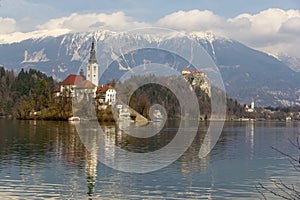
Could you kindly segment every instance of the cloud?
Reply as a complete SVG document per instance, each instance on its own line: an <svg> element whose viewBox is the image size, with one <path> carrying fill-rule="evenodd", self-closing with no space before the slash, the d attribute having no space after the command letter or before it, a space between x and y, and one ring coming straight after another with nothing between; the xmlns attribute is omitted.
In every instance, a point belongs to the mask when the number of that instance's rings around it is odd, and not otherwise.
<svg viewBox="0 0 300 200"><path fill-rule="evenodd" d="M284 52L294 56L299 56L295 49L300 50L299 47L300 43L299 39L300 27L300 12L297 10L286 10L271 8L253 15L247 14L243 14L236 17L227 20L227 26L225 30L224 28L223 34L227 36L240 41L252 47L274 54L279 54L282 52ZM242 19L244 22L240 23Z"/></svg>
<svg viewBox="0 0 300 200"><path fill-rule="evenodd" d="M207 10L202 11L198 10L193 10L189 11L179 11L166 16L159 20L158 19L157 25L159 26L171 28L179 30L196 31L212 31L216 28L213 27L222 27L222 23L223 21L222 17L216 15L212 12Z"/></svg>
<svg viewBox="0 0 300 200"><path fill-rule="evenodd" d="M46 35L56 36L61 34L73 32L92 31L100 29L107 29L117 31L121 31L152 26L156 26L184 31L208 31L218 35L237 40L253 48L265 51L269 53L277 55L283 53L293 56L299 57L300 47L300 11L291 9L289 10L284 10L276 8L271 8L254 14L244 13L231 18L227 18L218 15L208 10L200 10L178 11L167 15L156 21L151 24L137 20L127 15L123 12L115 12L110 14L98 13L84 13L86 14L73 13L67 16L52 19L38 25L31 19L22 19L17 21L12 18L0 18L0 26L6 28L1 28L0 33L0 43L16 42L33 37L38 37ZM34 31L29 31L24 29L26 24L36 27Z"/></svg>
<svg viewBox="0 0 300 200"><path fill-rule="evenodd" d="M99 28L103 29L118 30L123 30L142 27L149 26L147 23L141 22L136 21L130 17L126 16L123 12L118 12L110 14L104 14L102 13L98 14L94 13L86 14L80 14L74 13L69 16L55 19L53 19L44 24L36 26L38 29L43 30L66 29L67 29L73 32L91 31L98 30Z"/></svg>
<svg viewBox="0 0 300 200"><path fill-rule="evenodd" d="M227 19L221 16L219 16L210 11L190 10L192 11L181 11L175 12L164 17L157 22L157 25L177 30L194 31L209 31L221 36L223 36L237 40L251 47L266 51L273 54L278 54L282 51L295 56L299 56L299 51L300 41L299 37L300 31L300 10L284 10L276 8L271 8L255 14L244 13L232 18Z"/></svg>
<svg viewBox="0 0 300 200"><path fill-rule="evenodd" d="M0 34L4 34L11 33L15 31L16 31L16 21L14 19L10 18L4 18L0 17L0 25L1 29L0 30Z"/></svg>
<svg viewBox="0 0 300 200"><path fill-rule="evenodd" d="M245 39L250 41L260 39L261 42L270 40L271 39L278 40L282 36L280 30L283 24L284 24L292 18L296 16L300 16L300 11L290 10L286 11L279 9L268 9L254 15L244 14L227 20L228 27L226 32L231 36L235 37L239 39ZM233 27L230 25L237 25L241 19L248 21L248 25L244 27L245 23L240 23L240 26ZM242 34L235 34L234 31L238 31L236 30L240 30ZM230 30L232 34L229 33Z"/></svg>
<svg viewBox="0 0 300 200"><path fill-rule="evenodd" d="M25 32L15 30L17 28L3 29L7 31L0 31L0 43L5 43L18 42L30 38L35 38L47 36L56 36L68 33L75 32L80 32L95 31L101 29L106 29L120 31L128 30L136 28L145 27L149 27L150 25L146 23L137 21L121 12L118 12L110 14L102 14L104 13L96 14L97 13L82 14L74 13L68 16L59 18L52 19L47 22L42 24L36 25L36 30ZM18 22L12 19L6 20L1 20L3 18L0 18L0 26L1 22L6 23L10 22L21 29L24 25L24 18ZM26 23L31 23L30 19L26 19ZM17 32L13 32L14 30Z"/></svg>
<svg viewBox="0 0 300 200"><path fill-rule="evenodd" d="M300 16L296 17L294 17L289 19L282 24L280 29L279 31L284 34L284 33L291 34L300 35Z"/></svg>

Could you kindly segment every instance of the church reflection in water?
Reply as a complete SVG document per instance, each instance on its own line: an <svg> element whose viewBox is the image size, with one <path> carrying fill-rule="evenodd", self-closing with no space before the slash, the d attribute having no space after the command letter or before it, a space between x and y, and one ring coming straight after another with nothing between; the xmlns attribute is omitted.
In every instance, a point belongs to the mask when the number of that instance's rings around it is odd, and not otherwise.
<svg viewBox="0 0 300 200"><path fill-rule="evenodd" d="M95 129L89 129L88 133L88 137L83 138L87 141L83 142L86 144L88 139L88 148L87 146L88 151L86 155L85 156L85 170L88 190L87 194L91 200L94 195L95 191L95 185L97 181L97 168L99 160L99 145L103 145L104 152L104 158L106 158L110 160L114 160L115 156L115 152L114 150L116 143L122 136L121 130L119 130L114 126L104 126L103 125L102 130L105 135L105 137L100 137L105 139L103 140L105 141L99 141L98 133L99 134L103 134Z"/></svg>
<svg viewBox="0 0 300 200"><path fill-rule="evenodd" d="M106 159L104 160L113 163L119 159L128 159L116 154L116 146L127 151L143 153L144 152L149 152L154 151L163 147L171 141L176 133L176 129L172 132L162 133L147 139L135 138L125 133L124 131L128 125L121 123L117 125L109 125L101 126L102 131L99 131L99 128L90 128L94 126L83 126L84 133L80 132L80 141L84 144L86 149L84 155L84 168L86 177L87 189L87 195L91 200L95 195L96 191L95 191L97 181L97 174L102 172L98 172L101 159ZM210 156L200 159L198 155L204 133L207 129L200 131L190 147L181 157L178 161L180 164L181 172L183 176L189 176L190 174L202 172L206 171L210 158ZM102 133L106 136L99 137ZM72 152L77 152L73 148ZM97 186L103 189L101 185ZM68 147L71 148L72 145Z"/></svg>
<svg viewBox="0 0 300 200"><path fill-rule="evenodd" d="M94 193L96 180L97 176L97 172L98 156L97 157L98 151L97 153L98 149L97 141L95 140L91 140L90 146L91 145L90 151L86 154L85 171L86 175L87 185L88 189L87 194L89 197L92 197Z"/></svg>
<svg viewBox="0 0 300 200"><path fill-rule="evenodd" d="M190 199L205 199L216 198L225 195L231 197L236 195L242 198L248 195L254 200L256 196L250 188L259 180L268 181L275 174L286 179L290 183L294 185L298 180L294 173L290 170L292 166L284 159L278 159L278 155L269 147L276 144L278 148L282 147L286 150L295 150L289 148L289 139L298 137L299 123L267 122L227 122L223 132L216 146L207 157L199 159L199 150L207 129L207 124L201 123L198 130L198 134L192 145L182 156L169 166L160 170L145 174L123 173L106 167L100 160L104 158L112 162L123 159L132 163L131 157L126 157L116 151L115 146L128 151L141 153L154 151L163 147L175 137L177 131L173 124L169 124L164 133L152 139L138 139L123 133L126 126L104 125L100 134L96 129L87 124L85 137L80 136L77 126L68 122L34 121L0 120L2 140L0 142L0 199L7 198L17 199L27 197L37 198L82 199L148 199L159 199L163 197L172 199L176 197ZM101 141L98 135L105 135ZM263 169L256 174L257 169Z"/></svg>
<svg viewBox="0 0 300 200"><path fill-rule="evenodd" d="M248 122L247 122L245 130L246 138L245 136L246 141L244 142L249 145L250 151L250 159L252 160L254 156L255 140L254 135L255 137L255 129L254 125L255 123L254 121L250 121Z"/></svg>

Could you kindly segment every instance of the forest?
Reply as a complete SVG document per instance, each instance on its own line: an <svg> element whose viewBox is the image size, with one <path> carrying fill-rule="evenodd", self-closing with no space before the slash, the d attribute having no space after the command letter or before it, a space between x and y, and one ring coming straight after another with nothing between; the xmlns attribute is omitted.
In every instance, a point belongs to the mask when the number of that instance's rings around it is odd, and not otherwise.
<svg viewBox="0 0 300 200"><path fill-rule="evenodd" d="M9 117L19 119L32 119L31 113L38 112L34 119L63 120L67 120L72 114L72 99L68 98L60 97L55 98L53 92L58 84L52 77L48 76L37 70L32 69L26 70L22 69L16 76L13 71L6 70L4 67L0 67L0 117ZM164 85L170 85L177 83L176 87L181 88L179 81L173 81L179 77L158 78L151 74L149 77L134 76L124 82L112 81L110 84L116 87L118 99L125 101L127 97L129 105L139 113L148 118L149 107L154 104L161 104L166 110L169 118L178 118L180 115L180 105L175 94L166 87L158 84L141 84L146 79L160 79ZM241 105L238 101L227 96L226 99L227 108L226 113L228 119L250 118L257 119L283 120L292 113L299 115L294 115L293 119L300 119L300 106L284 107L264 107L257 107L254 113L247 113L244 108L245 105ZM209 118L211 113L211 100L207 93L201 90L200 87L193 88L198 101L201 119L205 120ZM128 96L132 88L137 88L130 96ZM99 118L103 117L100 111L96 113ZM219 90L216 88L212 87L211 90ZM141 87L137 87L137 85L142 85ZM186 101L190 101L187 97Z"/></svg>
<svg viewBox="0 0 300 200"><path fill-rule="evenodd" d="M1 80L0 89L0 116L11 116L17 118L24 118L31 112L43 110L48 108L54 106L53 93L56 83L52 77L47 76L41 72L33 69L26 71L23 68L16 77L13 71L7 71L4 67L0 67L0 82Z"/></svg>
<svg viewBox="0 0 300 200"><path fill-rule="evenodd" d="M178 77L159 77L152 75L147 76L133 76L129 79L123 82L116 84L117 89L123 92L118 94L118 98L124 101L129 98L129 105L139 113L147 118L151 118L148 116L151 105L158 104L162 105L166 110L169 119L176 118L180 117L181 113L181 106L176 96L167 86L173 85L173 88L179 88L176 93L179 93L179 96L184 96L184 89L182 85L186 84L185 80L178 81ZM206 120L210 117L211 113L211 99L208 94L199 87L194 87L193 89L197 98L201 117L202 120ZM236 100L226 97L226 108L227 118L238 118L242 117L246 115L244 110L243 105L239 104ZM130 95L131 88L137 88L137 85L142 85L136 90ZM215 87L210 88L219 92L224 92ZM189 97L186 97L184 102L189 103L190 99ZM150 83L145 84L143 82L158 82L163 84Z"/></svg>

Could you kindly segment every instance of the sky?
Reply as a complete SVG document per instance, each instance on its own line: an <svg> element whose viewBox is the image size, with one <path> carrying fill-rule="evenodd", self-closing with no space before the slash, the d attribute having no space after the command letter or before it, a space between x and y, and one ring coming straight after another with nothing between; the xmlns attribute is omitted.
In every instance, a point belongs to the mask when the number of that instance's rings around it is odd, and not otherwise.
<svg viewBox="0 0 300 200"><path fill-rule="evenodd" d="M40 37L46 35L56 36L70 32L93 31L99 29L106 29L116 31L124 31L136 28L141 28L150 26L167 28L189 32L211 32L217 35L232 39L237 40L253 48L264 51L273 55L284 54L300 58L300 36L300 0L294 0L178 0L64 0L0 0L0 43L6 43L17 42L32 37Z"/></svg>

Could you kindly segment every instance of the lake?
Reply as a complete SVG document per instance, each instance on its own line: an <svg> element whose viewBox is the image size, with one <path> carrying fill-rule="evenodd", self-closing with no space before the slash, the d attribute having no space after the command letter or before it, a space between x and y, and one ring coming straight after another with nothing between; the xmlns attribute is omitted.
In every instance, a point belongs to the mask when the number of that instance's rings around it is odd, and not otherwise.
<svg viewBox="0 0 300 200"><path fill-rule="evenodd" d="M112 169L99 162L83 145L77 132L75 125L69 122L35 121L23 121L0 119L0 199L257 199L261 197L255 187L260 183L268 187L274 187L269 180L276 179L281 180L287 184L294 184L299 188L299 175L286 157L271 148L271 146L296 157L300 155L289 140L295 141L300 132L300 123L294 122L226 122L221 136L216 146L206 158L199 159L198 155L201 139L205 133L208 123L200 122L198 133L192 145L177 161L162 169L145 174L127 173ZM176 135L175 123L169 122L167 134L162 134L153 141L140 145L132 138L112 139L113 143L127 150L140 152L149 151L159 148L169 142ZM104 129L114 132L116 127L105 124ZM118 156L112 152L108 152L108 156Z"/></svg>

